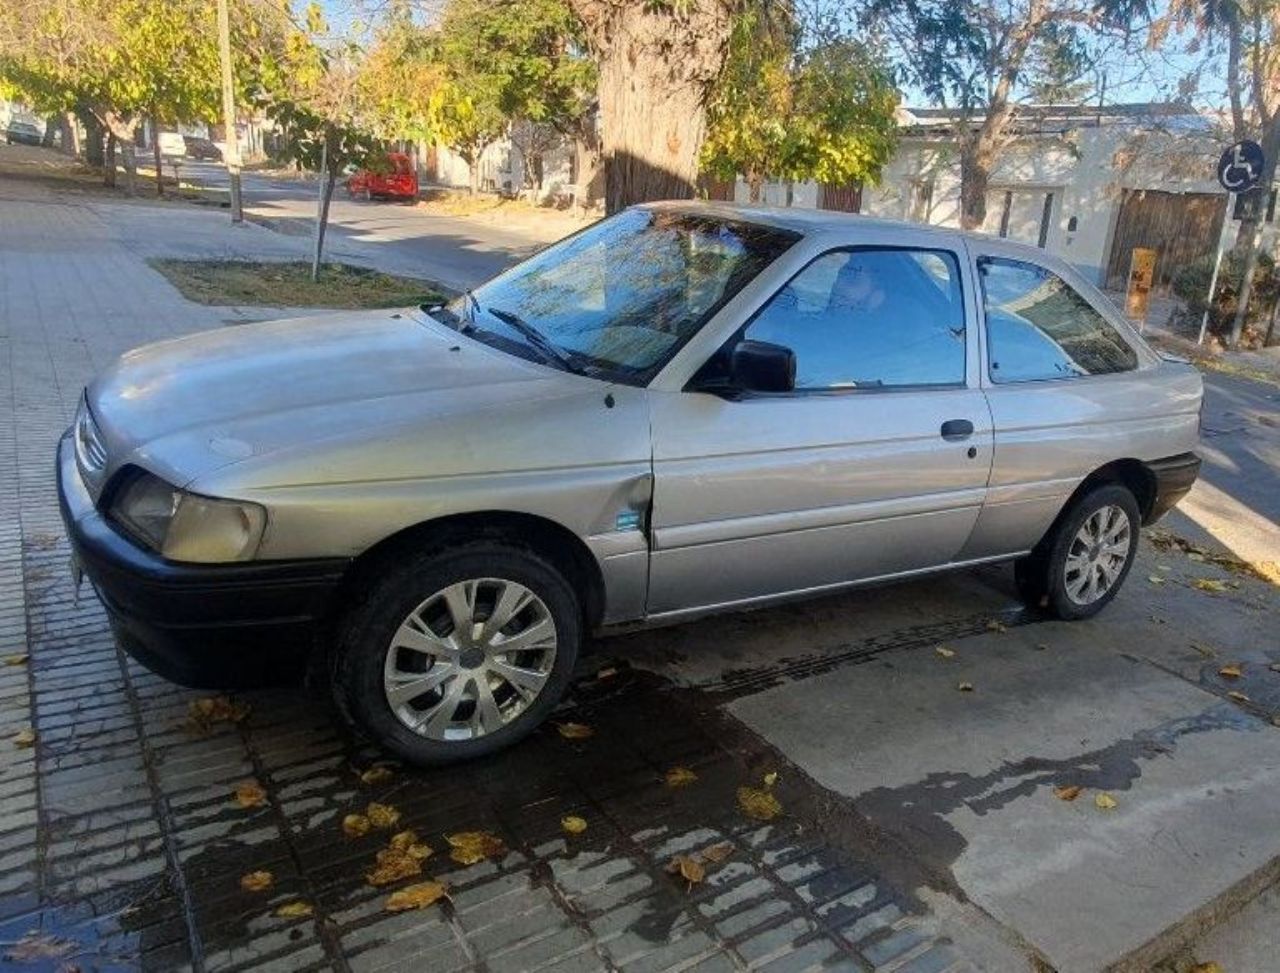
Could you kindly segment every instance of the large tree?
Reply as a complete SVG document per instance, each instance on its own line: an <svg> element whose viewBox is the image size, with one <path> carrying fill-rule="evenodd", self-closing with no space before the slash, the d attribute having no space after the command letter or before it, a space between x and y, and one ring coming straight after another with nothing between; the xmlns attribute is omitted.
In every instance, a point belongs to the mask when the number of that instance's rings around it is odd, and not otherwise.
<svg viewBox="0 0 1280 973"><path fill-rule="evenodd" d="M606 208L610 213L636 202L664 198L687 198L694 195L701 147L706 133L706 108L709 95L723 68L736 14L745 0L570 0L584 27L586 40L598 67L603 159L606 173Z"/></svg>
<svg viewBox="0 0 1280 973"><path fill-rule="evenodd" d="M983 225L990 176L1012 133L1021 99L1047 83L1057 99L1084 70L1088 51L1082 37L1125 32L1147 11L1147 0L868 0L868 23L890 43L904 80L919 87L930 100L953 111L961 172L961 225L972 230Z"/></svg>
<svg viewBox="0 0 1280 973"><path fill-rule="evenodd" d="M741 172L748 183L751 202L759 202L764 181L770 177L793 181L814 180L840 186L876 180L893 151L898 96L886 69L861 43L841 35L811 37L806 25L787 15L768 16L763 8L745 12L737 19L724 72L715 87L709 107L709 130L702 154L705 167L722 178L732 179Z"/></svg>

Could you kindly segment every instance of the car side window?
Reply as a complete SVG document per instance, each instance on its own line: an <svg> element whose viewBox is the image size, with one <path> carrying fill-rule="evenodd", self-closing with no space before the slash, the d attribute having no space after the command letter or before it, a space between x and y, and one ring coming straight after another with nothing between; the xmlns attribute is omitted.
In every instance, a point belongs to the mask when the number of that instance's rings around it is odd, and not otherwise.
<svg viewBox="0 0 1280 973"><path fill-rule="evenodd" d="M1028 262L985 256L978 261L984 299L990 378L998 384L1122 372L1136 369L1139 356L1114 327L1062 278L1042 267Z"/></svg>
<svg viewBox="0 0 1280 973"><path fill-rule="evenodd" d="M965 376L965 316L957 257L949 251L887 248L832 251L812 261L764 306L746 327L742 337L789 347L796 356L796 391L832 391L964 384Z"/></svg>

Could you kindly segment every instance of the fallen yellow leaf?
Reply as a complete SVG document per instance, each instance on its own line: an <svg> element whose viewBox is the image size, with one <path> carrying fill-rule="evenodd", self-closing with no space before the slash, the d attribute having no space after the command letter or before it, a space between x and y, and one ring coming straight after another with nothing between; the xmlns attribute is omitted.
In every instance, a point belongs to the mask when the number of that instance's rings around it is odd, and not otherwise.
<svg viewBox="0 0 1280 973"><path fill-rule="evenodd" d="M273 884L274 878L272 872L265 870L260 870L244 874L240 880L240 885L243 890L249 892L258 892L268 890Z"/></svg>
<svg viewBox="0 0 1280 973"><path fill-rule="evenodd" d="M733 844L727 840L710 846L698 853L698 857L703 860L716 864L720 863L732 855L735 849Z"/></svg>
<svg viewBox="0 0 1280 973"><path fill-rule="evenodd" d="M1096 807L1101 810L1109 810L1117 807L1117 803L1107 792L1101 792L1095 796L1094 802Z"/></svg>
<svg viewBox="0 0 1280 973"><path fill-rule="evenodd" d="M223 695L214 697L205 697L191 701L188 706L188 728L208 733L214 724L223 723L240 723L250 714L250 707L246 704L234 701Z"/></svg>
<svg viewBox="0 0 1280 973"><path fill-rule="evenodd" d="M1002 622L997 619L992 619L987 622L986 629L992 632L1003 633L1007 631L1007 627Z"/></svg>
<svg viewBox="0 0 1280 973"><path fill-rule="evenodd" d="M367 882L374 887L378 887L421 874L421 862L432 854L432 849L427 845L418 841L416 834L412 831L402 831L392 837L387 848L378 851L375 865L366 875Z"/></svg>
<svg viewBox="0 0 1280 973"><path fill-rule="evenodd" d="M1242 692L1234 691L1227 692L1228 697L1240 703L1251 703L1251 698Z"/></svg>
<svg viewBox="0 0 1280 973"><path fill-rule="evenodd" d="M1212 961L1198 963L1191 968L1188 973L1223 973L1221 966L1217 963Z"/></svg>
<svg viewBox="0 0 1280 973"><path fill-rule="evenodd" d="M772 788L777 782L778 778L778 774L776 771L772 771L765 774L763 778L763 782L766 788Z"/></svg>
<svg viewBox="0 0 1280 973"><path fill-rule="evenodd" d="M586 831L588 826L586 820L581 817L572 815L563 817L561 821L562 829L567 833L573 835L581 834Z"/></svg>
<svg viewBox="0 0 1280 973"><path fill-rule="evenodd" d="M1198 590L1214 593L1219 593L1227 590L1227 585L1223 582L1215 579L1199 578L1192 581L1192 587Z"/></svg>
<svg viewBox="0 0 1280 973"><path fill-rule="evenodd" d="M34 746L37 739L37 735L33 729L28 727L21 730L11 739L16 747L25 749Z"/></svg>
<svg viewBox="0 0 1280 973"><path fill-rule="evenodd" d="M355 838L363 836L369 832L371 828L371 824L368 817L362 814L349 814L344 817L342 823L342 827L345 834L349 837Z"/></svg>
<svg viewBox="0 0 1280 973"><path fill-rule="evenodd" d="M594 729L587 725L574 722L557 723L559 733L564 739L571 740L584 740L594 736Z"/></svg>
<svg viewBox="0 0 1280 973"><path fill-rule="evenodd" d="M278 918L300 918L310 916L313 912L313 908L309 903L301 901L293 901L279 906L274 913Z"/></svg>
<svg viewBox="0 0 1280 973"><path fill-rule="evenodd" d="M1054 787L1054 793L1056 797L1064 801L1074 801L1081 793L1083 789L1080 785L1071 785L1067 786Z"/></svg>
<svg viewBox="0 0 1280 973"><path fill-rule="evenodd" d="M385 783L393 779L394 774L391 768L385 765L376 765L360 773L361 782L368 785L375 785Z"/></svg>
<svg viewBox="0 0 1280 973"><path fill-rule="evenodd" d="M971 692L975 689L971 682L963 681L957 684L957 689L962 692Z"/></svg>
<svg viewBox="0 0 1280 973"><path fill-rule="evenodd" d="M382 829L389 829L395 826L399 821L401 816L399 810L388 804L373 802L366 807L366 815L370 824L375 828Z"/></svg>
<svg viewBox="0 0 1280 973"><path fill-rule="evenodd" d="M1162 585L1166 583L1167 579L1158 575L1151 575L1147 578L1149 582L1155 585Z"/></svg>
<svg viewBox="0 0 1280 973"><path fill-rule="evenodd" d="M493 834L483 831L465 832L445 836L451 847L450 857L456 862L463 865L471 865L492 857L496 857L505 853L505 846L502 840Z"/></svg>
<svg viewBox="0 0 1280 973"><path fill-rule="evenodd" d="M266 802L267 795L263 787L256 781L246 781L237 786L234 793L235 798L240 807L246 809L263 806Z"/></svg>
<svg viewBox="0 0 1280 973"><path fill-rule="evenodd" d="M941 657L949 659L955 656L955 651L944 646L937 646L935 649L935 653Z"/></svg>
<svg viewBox="0 0 1280 973"><path fill-rule="evenodd" d="M434 853L433 849L425 843L420 841L416 833L412 830L404 830L393 835L389 842L389 847L393 850L410 856L418 860L424 860Z"/></svg>
<svg viewBox="0 0 1280 973"><path fill-rule="evenodd" d="M1239 678L1243 674L1239 664L1232 664L1218 669L1218 674L1225 678Z"/></svg>
<svg viewBox="0 0 1280 973"><path fill-rule="evenodd" d="M696 774L687 768L681 767L675 767L668 770L663 778L666 786L673 788L678 788L686 786L694 782L698 779Z"/></svg>
<svg viewBox="0 0 1280 973"><path fill-rule="evenodd" d="M7 656L3 659L5 666L18 666L25 665L29 660L29 653L21 653Z"/></svg>
<svg viewBox="0 0 1280 973"><path fill-rule="evenodd" d="M679 875L688 883L689 888L705 879L705 868L694 856L677 855L667 864L667 872Z"/></svg>
<svg viewBox="0 0 1280 973"><path fill-rule="evenodd" d="M740 807L747 816L757 820L768 821L778 816L782 812L782 807L774 795L768 791L747 787L740 787L737 792L737 799Z"/></svg>
<svg viewBox="0 0 1280 973"><path fill-rule="evenodd" d="M428 881L407 886L392 893L386 900L385 910L389 912L397 912L428 907L443 899L448 899L447 888L442 882Z"/></svg>

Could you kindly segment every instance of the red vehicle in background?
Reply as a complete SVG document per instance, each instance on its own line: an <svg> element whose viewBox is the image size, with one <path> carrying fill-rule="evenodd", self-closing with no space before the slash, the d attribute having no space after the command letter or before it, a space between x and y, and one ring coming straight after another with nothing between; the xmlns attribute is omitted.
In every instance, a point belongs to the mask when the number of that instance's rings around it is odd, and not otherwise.
<svg viewBox="0 0 1280 973"><path fill-rule="evenodd" d="M347 191L353 198L362 197L366 199L381 198L416 199L419 191L418 175L409 156L403 153L389 153L378 164L353 172L346 180Z"/></svg>

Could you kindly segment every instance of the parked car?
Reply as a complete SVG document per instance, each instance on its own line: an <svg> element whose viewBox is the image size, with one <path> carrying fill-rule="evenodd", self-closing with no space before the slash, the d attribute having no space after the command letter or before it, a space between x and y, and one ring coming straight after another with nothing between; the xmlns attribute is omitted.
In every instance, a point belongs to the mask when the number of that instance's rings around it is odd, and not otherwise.
<svg viewBox="0 0 1280 973"><path fill-rule="evenodd" d="M418 176L411 159L404 153L390 153L375 167L357 169L346 179L346 188L351 197L362 197L366 199L381 198L417 199L419 190Z"/></svg>
<svg viewBox="0 0 1280 973"><path fill-rule="evenodd" d="M38 146L42 144L42 132L33 123L15 120L9 122L6 132L6 144L24 144Z"/></svg>
<svg viewBox="0 0 1280 973"><path fill-rule="evenodd" d="M222 161L223 155L222 150L209 139L197 136L183 136L184 148L185 155L190 158L201 160L206 159L218 162Z"/></svg>
<svg viewBox="0 0 1280 973"><path fill-rule="evenodd" d="M823 593L1010 559L1029 603L1062 619L1089 618L1115 597L1133 564L1140 526L1158 520L1195 481L1202 379L1192 365L1155 354L1095 287L1043 251L981 236L839 214L673 202L632 208L572 236L447 304L239 326L130 351L90 385L58 452L58 485L76 560L98 589L123 648L159 673L192 686L226 685L261 676L264 663L289 676L323 673L348 717L404 759L427 764L483 754L519 739L547 716L567 685L585 634Z"/></svg>

